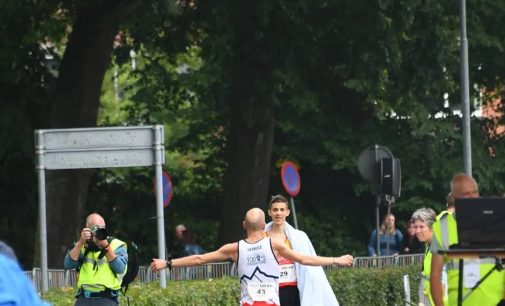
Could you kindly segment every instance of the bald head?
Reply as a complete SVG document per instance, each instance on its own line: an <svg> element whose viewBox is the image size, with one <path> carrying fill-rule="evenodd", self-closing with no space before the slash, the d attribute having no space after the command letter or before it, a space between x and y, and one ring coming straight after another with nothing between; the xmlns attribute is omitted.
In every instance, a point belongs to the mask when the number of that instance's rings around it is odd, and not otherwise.
<svg viewBox="0 0 505 306"><path fill-rule="evenodd" d="M461 198L474 198L479 196L478 190L478 186L475 180L470 176L466 174L457 174L452 178L451 183L451 191L456 199Z"/></svg>
<svg viewBox="0 0 505 306"><path fill-rule="evenodd" d="M450 184L451 192L448 198L448 206L454 206L454 201L457 199L470 198L474 198L479 197L478 185L474 179L470 176L466 174L456 174L451 180Z"/></svg>
<svg viewBox="0 0 505 306"><path fill-rule="evenodd" d="M186 231L186 229L185 225L181 224L180 224L175 227L175 235L177 239L181 240L183 239L184 231Z"/></svg>
<svg viewBox="0 0 505 306"><path fill-rule="evenodd" d="M257 208L253 208L246 212L246 214L245 219L243 223L246 230L256 231L257 230L263 230L265 225L265 215L263 211L261 209Z"/></svg>
<svg viewBox="0 0 505 306"><path fill-rule="evenodd" d="M94 226L105 227L105 222L102 216L96 213L89 214L86 220L86 227L90 228Z"/></svg>

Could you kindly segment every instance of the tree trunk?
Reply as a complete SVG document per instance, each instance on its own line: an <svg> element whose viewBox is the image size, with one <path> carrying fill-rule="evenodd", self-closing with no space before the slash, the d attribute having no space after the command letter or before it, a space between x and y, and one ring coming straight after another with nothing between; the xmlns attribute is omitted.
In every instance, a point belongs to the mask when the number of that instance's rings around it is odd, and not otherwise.
<svg viewBox="0 0 505 306"><path fill-rule="evenodd" d="M242 226L242 221L247 210L253 207L265 208L269 182L274 129L274 117L273 107L275 98L271 95L260 97L244 97L232 106L231 123L228 144L228 167L224 179L224 197L221 213L220 242L227 243L239 240L245 235Z"/></svg>
<svg viewBox="0 0 505 306"><path fill-rule="evenodd" d="M252 60L236 68L234 82L230 99L231 107L231 117L227 147L227 155L228 166L224 176L223 191L223 204L221 208L220 243L227 243L239 240L244 236L242 221L247 210L253 207L265 208L265 203L268 191L274 132L274 106L275 96L269 92L258 92L255 88L266 88L260 85L267 81L272 72L269 65L259 65Z"/></svg>
<svg viewBox="0 0 505 306"><path fill-rule="evenodd" d="M219 236L220 242L225 243L236 241L244 237L244 231L242 227L242 221L247 210L253 207L265 208L269 185L275 121L274 112L274 105L275 99L273 74L280 61L278 57L278 41L279 29L275 21L275 3L267 2L273 6L266 12L262 10L258 10L256 2L246 1L234 1L228 6L231 26L227 28L231 31L230 56L225 64L230 65L229 75L231 82L231 93L229 99L229 103L231 111L226 160L228 164L224 177L223 188L223 203L221 207L220 230ZM257 21L265 19L270 20L263 24Z"/></svg>
<svg viewBox="0 0 505 306"><path fill-rule="evenodd" d="M103 78L110 61L114 38L118 31L119 1L105 1L105 4L82 9L78 14L65 52L61 67L50 120L51 128L65 128L92 127L96 126ZM89 170L46 171L47 189L47 228L48 250L48 267L53 268L62 267L64 252L72 242L76 240L85 222L85 206L89 181L93 171Z"/></svg>

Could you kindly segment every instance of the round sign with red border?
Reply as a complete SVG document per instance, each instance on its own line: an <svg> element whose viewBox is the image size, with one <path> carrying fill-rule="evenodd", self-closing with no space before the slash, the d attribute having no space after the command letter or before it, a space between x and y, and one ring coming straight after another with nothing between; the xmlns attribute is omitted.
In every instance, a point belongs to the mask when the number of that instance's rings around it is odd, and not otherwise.
<svg viewBox="0 0 505 306"><path fill-rule="evenodd" d="M170 175L166 171L162 171L162 186L163 206L167 207L170 203L173 196L173 187ZM156 190L156 178L153 179L154 187L155 192Z"/></svg>
<svg viewBox="0 0 505 306"><path fill-rule="evenodd" d="M300 176L297 168L295 164L290 161L286 161L282 163L281 170L281 178L283 186L287 193L291 196L295 197L299 193L301 186L300 180Z"/></svg>
<svg viewBox="0 0 505 306"><path fill-rule="evenodd" d="M173 188L171 178L167 171L163 171L162 181L163 191L163 203L164 207L167 207L170 203L173 196Z"/></svg>

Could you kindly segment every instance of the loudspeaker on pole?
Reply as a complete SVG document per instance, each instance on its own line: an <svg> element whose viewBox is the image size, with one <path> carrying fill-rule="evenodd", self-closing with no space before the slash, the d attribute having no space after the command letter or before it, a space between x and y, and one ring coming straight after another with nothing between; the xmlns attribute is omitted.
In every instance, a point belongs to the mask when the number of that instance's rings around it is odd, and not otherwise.
<svg viewBox="0 0 505 306"><path fill-rule="evenodd" d="M377 194L382 195L388 195L393 196L397 198L400 197L401 189L401 166L399 158L381 158L377 165L377 180L376 184L377 188Z"/></svg>
<svg viewBox="0 0 505 306"><path fill-rule="evenodd" d="M394 157L392 153L388 148L379 145L375 145L367 148L361 153L358 162L358 167L361 174L371 185L372 189L372 192L378 196L392 196L396 198L400 197L401 189L401 167L400 160Z"/></svg>

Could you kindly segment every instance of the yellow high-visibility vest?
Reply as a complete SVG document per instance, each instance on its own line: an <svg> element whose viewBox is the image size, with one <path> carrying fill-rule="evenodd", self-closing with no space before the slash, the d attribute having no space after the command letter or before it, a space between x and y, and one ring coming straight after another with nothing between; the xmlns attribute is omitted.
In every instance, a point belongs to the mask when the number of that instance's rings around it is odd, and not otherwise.
<svg viewBox="0 0 505 306"><path fill-rule="evenodd" d="M423 268L421 282L420 295L420 302L427 306L431 306L435 304L434 303L431 294L430 282L431 268L432 253L431 253L429 244L427 244L423 260Z"/></svg>
<svg viewBox="0 0 505 306"><path fill-rule="evenodd" d="M95 292L102 291L107 288L114 290L120 290L122 279L126 272L126 266L124 272L120 274L116 274L110 267L106 257L106 255L99 259L100 251L94 252L89 251L86 255L80 268L77 287L82 289ZM124 242L118 239L113 239L110 243L110 248L115 251L118 248L122 246L127 246ZM84 247L80 250L83 255L85 254L85 249Z"/></svg>
<svg viewBox="0 0 505 306"><path fill-rule="evenodd" d="M504 294L505 286L505 272L495 270L474 290L463 300L463 306L471 306L475 305L484 306L495 306L500 302ZM433 226L434 239L437 239L438 244L442 249L447 250L450 246L458 243L457 224L454 215L450 213L443 212ZM463 298L469 292L474 283L486 275L489 271L495 267L495 258L483 258L485 259L468 260L464 260L465 267L467 267L467 273L463 270ZM453 306L457 306L459 279L459 259L449 259L444 254L444 261L447 273L448 295L448 303L445 305ZM478 265L479 275L472 277L476 281L471 281L471 276L467 275L472 271L468 270L469 264Z"/></svg>

